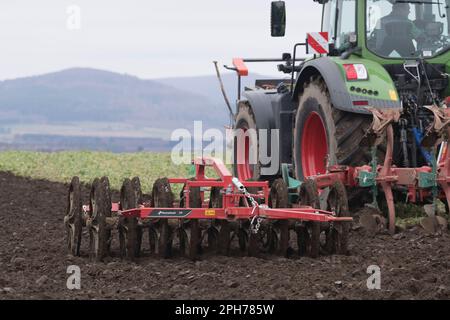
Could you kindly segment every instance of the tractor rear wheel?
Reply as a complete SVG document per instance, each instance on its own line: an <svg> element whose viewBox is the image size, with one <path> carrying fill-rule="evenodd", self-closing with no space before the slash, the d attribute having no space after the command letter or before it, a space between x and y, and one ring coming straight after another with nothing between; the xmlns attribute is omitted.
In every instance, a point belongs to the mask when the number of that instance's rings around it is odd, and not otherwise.
<svg viewBox="0 0 450 320"><path fill-rule="evenodd" d="M293 156L294 156L296 178L303 181L312 176L326 173L328 165L343 165L356 166L366 164L370 161L370 149L360 145L364 135L372 123L372 117L368 115L347 112L336 109L332 106L326 85L321 78L315 78L306 84L303 92L299 98L299 103L295 119Z"/></svg>

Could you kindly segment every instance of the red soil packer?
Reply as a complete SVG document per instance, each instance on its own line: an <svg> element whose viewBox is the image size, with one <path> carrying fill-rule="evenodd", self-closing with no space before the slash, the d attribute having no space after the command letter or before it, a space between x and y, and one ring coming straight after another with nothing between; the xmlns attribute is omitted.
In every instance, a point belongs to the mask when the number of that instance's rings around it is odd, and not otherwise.
<svg viewBox="0 0 450 320"><path fill-rule="evenodd" d="M212 252L228 255L233 249L232 243L236 243L240 252L254 256L265 253L289 256L296 254L317 257L320 252L332 254L347 254L349 224L352 220L348 213L348 203L344 183L338 179L332 182L328 196L328 211L320 210L318 188L313 180L306 181L300 186L297 204L288 204L288 187L282 178L275 180L270 188L267 181L240 181L233 177L221 160L210 158L199 158L194 161L196 172L195 178L161 178L154 183L150 201L144 201L139 178L126 179L121 187L119 203L112 203L108 178L95 179L91 187L89 205L82 205L81 190L79 179L75 176L70 184L67 213L64 220L67 234L67 246L70 253L79 256L83 226L89 230L89 255L96 260L101 260L112 252L111 246L114 235L118 230L121 256L132 260L142 254L143 238L149 239L147 252L167 258L176 252L192 259L197 259L201 253ZM183 184L179 202L175 202L171 184ZM205 170L208 166L213 168L220 179L210 179L205 174Z"/></svg>

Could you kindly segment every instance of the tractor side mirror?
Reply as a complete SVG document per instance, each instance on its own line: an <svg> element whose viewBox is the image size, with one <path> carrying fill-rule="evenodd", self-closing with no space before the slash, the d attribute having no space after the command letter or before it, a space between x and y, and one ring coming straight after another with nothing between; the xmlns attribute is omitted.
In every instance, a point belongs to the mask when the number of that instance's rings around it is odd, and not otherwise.
<svg viewBox="0 0 450 320"><path fill-rule="evenodd" d="M285 35L286 23L286 11L285 2L283 1L273 1L271 4L271 36L274 37L284 37Z"/></svg>

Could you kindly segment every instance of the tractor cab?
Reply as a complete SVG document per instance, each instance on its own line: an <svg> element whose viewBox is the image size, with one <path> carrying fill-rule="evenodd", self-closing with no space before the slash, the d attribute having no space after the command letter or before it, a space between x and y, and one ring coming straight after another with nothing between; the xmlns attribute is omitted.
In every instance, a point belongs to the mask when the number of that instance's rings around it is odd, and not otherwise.
<svg viewBox="0 0 450 320"><path fill-rule="evenodd" d="M313 0L323 5L321 31L327 33L329 47L328 56L347 59L352 55L377 62L383 65L396 64L401 64L408 60L426 60L431 63L444 65L444 69L449 69L450 27L450 0ZM286 24L286 6L284 1L273 1L272 6L272 36L278 37L284 36Z"/></svg>
<svg viewBox="0 0 450 320"><path fill-rule="evenodd" d="M442 54L448 50L450 46L449 27L449 18L450 20L448 1L410 1L394 2L386 0L368 0L366 6L366 39L367 49L379 56L385 58L423 58L428 59Z"/></svg>
<svg viewBox="0 0 450 320"><path fill-rule="evenodd" d="M326 1L317 1L323 4L322 30L330 34L331 55L339 55L350 50L369 58L377 58L385 60L392 59L430 59L446 53L450 46L449 0L426 0L422 1L412 0L330 0Z"/></svg>

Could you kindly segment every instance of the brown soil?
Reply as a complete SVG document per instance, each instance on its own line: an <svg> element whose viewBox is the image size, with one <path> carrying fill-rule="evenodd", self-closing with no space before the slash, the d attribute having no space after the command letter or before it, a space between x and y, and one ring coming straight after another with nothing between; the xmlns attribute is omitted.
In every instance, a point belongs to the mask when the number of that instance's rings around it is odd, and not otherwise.
<svg viewBox="0 0 450 320"><path fill-rule="evenodd" d="M114 256L103 263L91 263L87 256L88 234L83 233L82 257L71 257L66 254L63 221L66 206L67 186L63 184L17 177L9 173L0 173L0 224L2 228L0 234L0 299L222 299L450 299L450 238L448 234L427 236L417 227L392 237L388 235L367 236L361 231L352 231L349 241L351 254L347 256L322 256L317 259L304 258L296 259L286 259L275 256L265 259L234 256L230 257L218 256L205 257L202 261L192 262L180 257L167 260L150 257L141 258L135 263L125 262ZM69 265L78 265L81 269L81 290L70 291L66 287L67 275L66 270ZM367 267L375 264L381 266L381 290L367 290ZM84 188L85 200L88 191ZM112 199L117 201L117 193ZM113 247L118 248L117 240Z"/></svg>

